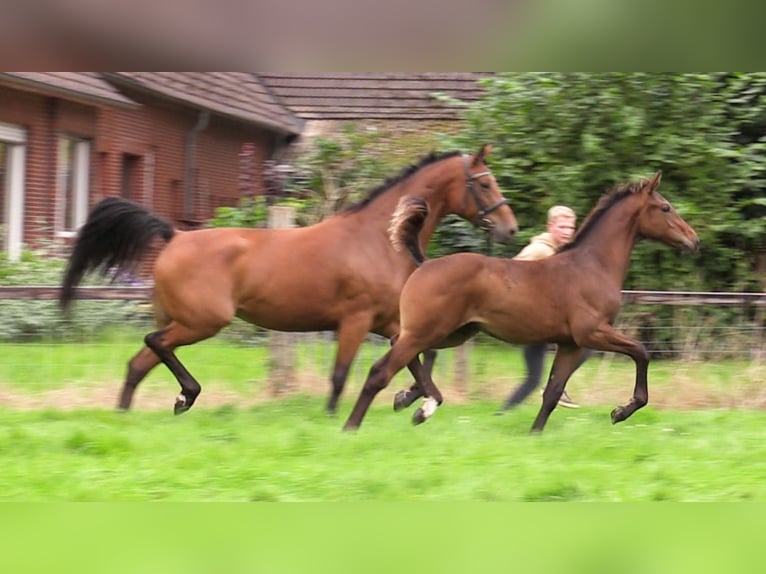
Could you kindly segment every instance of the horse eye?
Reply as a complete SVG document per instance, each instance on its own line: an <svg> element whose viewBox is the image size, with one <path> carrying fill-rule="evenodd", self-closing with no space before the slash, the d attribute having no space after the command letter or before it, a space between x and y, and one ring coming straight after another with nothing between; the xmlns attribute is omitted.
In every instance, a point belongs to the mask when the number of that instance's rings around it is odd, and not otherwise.
<svg viewBox="0 0 766 574"><path fill-rule="evenodd" d="M487 189L491 188L490 187L489 183L485 182L481 182L480 185L481 183L482 188Z"/></svg>
<svg viewBox="0 0 766 574"><path fill-rule="evenodd" d="M670 212L671 208L669 204L666 204L661 207L662 211L668 213L666 212Z"/></svg>

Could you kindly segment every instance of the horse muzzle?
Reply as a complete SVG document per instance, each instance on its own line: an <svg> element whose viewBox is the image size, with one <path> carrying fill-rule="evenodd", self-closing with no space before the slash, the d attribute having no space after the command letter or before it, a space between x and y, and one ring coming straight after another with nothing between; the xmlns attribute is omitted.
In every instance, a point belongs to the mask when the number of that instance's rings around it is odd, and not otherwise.
<svg viewBox="0 0 766 574"><path fill-rule="evenodd" d="M694 238L690 238L684 237L681 242L680 249L685 254L693 254L699 251L700 243L700 239L695 234Z"/></svg>
<svg viewBox="0 0 766 574"><path fill-rule="evenodd" d="M497 226L490 221L487 226L482 221L481 228L488 232L494 242L505 243L511 242L515 236L517 231L517 227L507 226Z"/></svg>

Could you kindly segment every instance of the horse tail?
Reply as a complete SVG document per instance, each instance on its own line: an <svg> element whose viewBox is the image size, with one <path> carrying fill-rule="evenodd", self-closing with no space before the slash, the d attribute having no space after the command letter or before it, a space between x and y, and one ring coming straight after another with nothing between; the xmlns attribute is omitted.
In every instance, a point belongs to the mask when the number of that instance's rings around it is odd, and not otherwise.
<svg viewBox="0 0 766 574"><path fill-rule="evenodd" d="M93 209L78 234L63 277L63 281L59 296L59 304L63 310L67 310L74 296L74 290L88 271L96 271L103 276L111 273L115 277L120 273L132 271L151 245L155 237L159 235L167 244L175 233L173 226L144 208L122 198L110 197L98 203Z"/></svg>
<svg viewBox="0 0 766 574"><path fill-rule="evenodd" d="M406 196L401 198L393 215L389 228L389 237L395 249L400 252L404 247L410 253L416 265L420 266L426 259L421 247L418 237L429 211L429 207L426 201L418 197Z"/></svg>

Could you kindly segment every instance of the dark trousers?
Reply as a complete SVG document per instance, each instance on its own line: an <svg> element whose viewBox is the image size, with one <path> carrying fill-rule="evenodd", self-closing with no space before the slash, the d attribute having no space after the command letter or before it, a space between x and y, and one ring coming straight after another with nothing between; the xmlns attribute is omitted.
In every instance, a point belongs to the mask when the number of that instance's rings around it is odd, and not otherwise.
<svg viewBox="0 0 766 574"><path fill-rule="evenodd" d="M503 404L503 409L507 410L523 402L541 383L546 352L548 347L548 343L541 343L537 344L529 345L523 347L523 353L526 365L527 372L525 380L512 392ZM592 353L591 349L586 349L575 370L579 368Z"/></svg>

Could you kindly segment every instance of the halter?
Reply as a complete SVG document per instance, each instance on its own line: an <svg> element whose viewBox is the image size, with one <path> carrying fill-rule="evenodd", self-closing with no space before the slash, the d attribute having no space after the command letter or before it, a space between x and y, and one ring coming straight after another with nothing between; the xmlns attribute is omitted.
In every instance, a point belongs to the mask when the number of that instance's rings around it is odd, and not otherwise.
<svg viewBox="0 0 766 574"><path fill-rule="evenodd" d="M481 200L480 195L475 188L475 180L483 176L492 175L489 170L473 174L470 170L469 164L470 156L467 154L463 154L466 177L466 189L472 196L476 203L478 211L479 226L485 229L491 229L494 224L485 216L502 206L507 204L507 200L503 197L495 203L489 206L485 206Z"/></svg>

